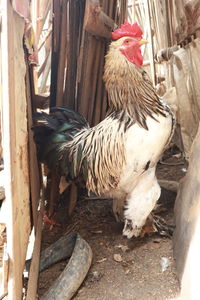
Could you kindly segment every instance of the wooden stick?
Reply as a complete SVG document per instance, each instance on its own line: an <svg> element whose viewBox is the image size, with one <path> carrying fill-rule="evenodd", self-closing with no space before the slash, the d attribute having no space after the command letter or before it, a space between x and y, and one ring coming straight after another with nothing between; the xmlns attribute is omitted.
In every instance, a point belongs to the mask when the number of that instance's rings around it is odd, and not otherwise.
<svg viewBox="0 0 200 300"><path fill-rule="evenodd" d="M29 174L29 165L27 144L28 140L27 123L27 107L25 89L26 88L24 79L26 71L22 41L24 33L24 28L25 24L24 19L14 12L13 8L10 1L1 1L2 16L1 23L1 48L1 60L3 57L3 63L1 64L2 76L1 80L2 104L2 118L3 122L2 127L4 139L3 138L4 160L5 187L6 205L6 212L9 216L6 218L7 240L7 250L11 264L9 271L8 287L9 293L8 299L21 299L22 289L22 276L26 253L30 229L30 204L29 199L30 195Z"/></svg>
<svg viewBox="0 0 200 300"><path fill-rule="evenodd" d="M51 65L51 55L50 51L47 55L46 67L45 67L42 77L41 84L39 88L39 93L43 93L46 92L46 85L50 71Z"/></svg>
<svg viewBox="0 0 200 300"><path fill-rule="evenodd" d="M52 32L52 26L50 26L47 31L46 34L38 46L38 53L40 50L46 42L47 40L50 36Z"/></svg>
<svg viewBox="0 0 200 300"><path fill-rule="evenodd" d="M31 205L32 219L33 225L36 226L37 222L37 212L38 204L40 193L40 182L41 174L38 166L36 146L33 139L33 132L31 128L32 128L33 122L32 113L36 110L35 105L34 99L35 95L33 80L33 71L32 66L29 66L27 60L26 63L27 70L25 80L26 78L26 88L27 108L28 128L29 144L28 142L29 158L30 169L29 167L30 187Z"/></svg>
<svg viewBox="0 0 200 300"><path fill-rule="evenodd" d="M66 54L67 67L67 71L65 83L65 90L64 95L63 104L73 109L75 109L77 103L76 100L77 72L77 60L78 62L77 53L79 52L80 42L81 29L81 25L83 21L83 17L81 13L83 9L81 4L79 2L79 6L73 1L72 0L69 4L69 10L67 34L68 36L68 42ZM79 19L80 24L75 20ZM69 17L71 15L73 15L73 19Z"/></svg>
<svg viewBox="0 0 200 300"><path fill-rule="evenodd" d="M43 218L41 214L39 214L37 219L36 234L33 252L32 257L29 274L29 279L28 283L26 300L31 300L36 299L37 291L37 286L39 270L40 252L41 246L42 228ZM43 210L44 210L44 200L45 196L44 187L43 185L42 192L41 206L40 209Z"/></svg>
<svg viewBox="0 0 200 300"><path fill-rule="evenodd" d="M51 8L51 1L47 0L41 0L43 1L38 1L37 13L37 17L35 21L36 25L35 30L36 30L35 34L36 32L35 40L36 38L36 45L38 45L41 33L48 14Z"/></svg>
<svg viewBox="0 0 200 300"><path fill-rule="evenodd" d="M61 0L53 0L53 11L54 19L53 17L52 42L52 50L51 69L51 78L50 97L50 107L52 107L56 106L57 83L58 64L59 58L60 38L60 14L61 4Z"/></svg>
<svg viewBox="0 0 200 300"><path fill-rule="evenodd" d="M152 76L153 85L155 86L156 74L155 69L154 58L153 41L151 26L150 11L149 5L149 1L147 0L144 1L145 12L147 20L148 36L150 41L149 50L150 64Z"/></svg>
<svg viewBox="0 0 200 300"><path fill-rule="evenodd" d="M67 29L67 0L63 0L62 5L61 27L60 30L60 40L59 59L58 63L57 82L56 102L57 107L58 106L62 106L63 102L63 98L64 78L65 67L66 53L66 49L67 41L66 37Z"/></svg>
<svg viewBox="0 0 200 300"><path fill-rule="evenodd" d="M43 63L40 67L37 73L38 73L38 79L44 71L46 67L49 57L50 49L46 51L46 55L45 59Z"/></svg>

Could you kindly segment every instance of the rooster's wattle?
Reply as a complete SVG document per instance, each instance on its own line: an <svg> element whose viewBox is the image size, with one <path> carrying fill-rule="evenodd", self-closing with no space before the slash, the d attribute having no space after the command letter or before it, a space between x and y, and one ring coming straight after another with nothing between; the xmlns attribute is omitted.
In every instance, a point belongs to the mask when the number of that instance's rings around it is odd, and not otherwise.
<svg viewBox="0 0 200 300"><path fill-rule="evenodd" d="M58 107L52 109L50 114L38 113L35 120L34 131L40 160L46 164L49 168L57 171L61 176L65 176L67 180L80 180L84 181L88 190L102 196L112 197L116 214L120 209L118 203L124 203L124 224L123 234L129 238L139 235L146 220L153 209L160 195L160 189L155 174L156 165L162 153L172 137L175 125L175 119L168 106L163 103L157 95L150 80L145 72L141 67L143 60L141 53L140 46L146 42L142 38L142 31L136 23L131 25L127 22L113 33L113 41L106 56L104 78L109 100L109 111L107 117L95 127L90 128L86 120L79 114L69 109Z"/></svg>

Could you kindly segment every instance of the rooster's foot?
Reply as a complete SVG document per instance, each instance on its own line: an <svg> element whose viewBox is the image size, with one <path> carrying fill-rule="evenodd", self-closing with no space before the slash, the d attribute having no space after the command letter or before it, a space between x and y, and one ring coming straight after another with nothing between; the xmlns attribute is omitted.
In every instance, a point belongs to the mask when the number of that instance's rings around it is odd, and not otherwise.
<svg viewBox="0 0 200 300"><path fill-rule="evenodd" d="M60 226L62 225L58 223L52 218L54 218L56 214L55 212L51 218L47 216L47 214L43 211L40 210L39 212L43 217L43 222L46 223L50 224L50 228L48 229L52 230L54 227L55 226Z"/></svg>
<svg viewBox="0 0 200 300"><path fill-rule="evenodd" d="M123 236L127 237L129 239L133 237L133 236L138 237L140 235L142 228L143 227L137 227L137 226L133 224L132 220L126 219L125 222L123 232Z"/></svg>
<svg viewBox="0 0 200 300"><path fill-rule="evenodd" d="M163 236L170 237L173 235L174 227L173 225L166 224L168 223L161 217L152 213L151 214L149 217L150 218L153 220L154 227L159 234Z"/></svg>
<svg viewBox="0 0 200 300"><path fill-rule="evenodd" d="M175 226L167 224L165 220L161 217L152 213L151 213L149 217L148 217L144 226L140 227L134 224L132 220L126 219L123 231L123 235L127 237L129 239L133 237L133 236L136 237L140 236L142 239L146 234L157 233L166 237L171 237L173 233L174 227Z"/></svg>
<svg viewBox="0 0 200 300"><path fill-rule="evenodd" d="M124 204L125 200L122 198L118 199L113 199L113 211L115 218L117 222L123 222L124 220Z"/></svg>

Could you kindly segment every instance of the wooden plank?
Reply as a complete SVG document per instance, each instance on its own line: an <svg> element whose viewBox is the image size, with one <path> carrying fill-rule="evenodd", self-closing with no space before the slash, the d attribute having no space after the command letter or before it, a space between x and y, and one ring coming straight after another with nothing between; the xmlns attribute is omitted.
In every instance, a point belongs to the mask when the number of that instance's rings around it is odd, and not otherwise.
<svg viewBox="0 0 200 300"><path fill-rule="evenodd" d="M67 67L67 71L65 83L65 88L63 100L63 104L68 107L77 110L76 88L78 84L78 74L79 70L82 66L82 48L84 44L84 37L85 31L82 31L84 14L84 5L80 0L78 3L70 0L69 5L68 26L67 31L68 40L67 41L67 51L66 55ZM80 53L78 59L77 57L77 53ZM81 42L81 37L82 39L82 45ZM74 16L70 18L69 16ZM79 20L79 22L76 21Z"/></svg>
<svg viewBox="0 0 200 300"><path fill-rule="evenodd" d="M59 58L60 36L60 14L61 4L61 0L53 0L53 15L54 15L52 27L52 49L51 68L51 77L50 96L50 107L52 107L56 106L57 83L58 64Z"/></svg>
<svg viewBox="0 0 200 300"><path fill-rule="evenodd" d="M185 176L180 183L177 196L175 203L175 229L173 241L174 249L174 254L176 265L177 274L180 281L181 289L181 300L195 300L199 299L200 291L199 278L200 262L199 258L200 240L199 238L200 234L200 195L199 191L200 187L199 181L200 175L200 161L199 157L200 147L200 126L193 143L190 153L189 167Z"/></svg>
<svg viewBox="0 0 200 300"><path fill-rule="evenodd" d="M39 214L37 219L36 234L35 240L32 257L29 273L29 278L27 290L26 300L30 300L37 299L36 294L37 296L37 287L39 271L40 253L41 246L42 230L43 218L41 214ZM44 208L44 197L45 191L44 193L44 188L43 186L42 193L41 208L40 208L43 212Z"/></svg>
<svg viewBox="0 0 200 300"><path fill-rule="evenodd" d="M40 179L41 177L40 172L38 166L37 155L36 146L33 139L33 132L31 129L33 124L32 123L32 105L31 98L33 98L34 88L33 90L34 85L33 81L31 81L32 76L29 75L28 69L28 65L27 63L26 82L26 91L27 103L28 125L28 131L29 141L28 145L29 157L30 169L29 167L30 186L30 190L32 214L33 225L34 225L36 229L37 221L37 217L38 203L40 195ZM30 72L32 72L32 68L31 66Z"/></svg>
<svg viewBox="0 0 200 300"><path fill-rule="evenodd" d="M29 199L30 195L29 187L28 152L27 143L28 139L27 126L27 111L26 107L25 78L26 69L24 61L24 54L22 42L24 31L24 20L14 12L9 1L2 1L2 22L1 45L5 45L2 48L2 74L3 72L2 85L3 98L2 102L3 128L4 169L6 178L5 185L5 189L6 203L8 215L6 224L7 230L7 250L9 258L8 291L8 300L17 300L21 299L22 291L22 277L30 229L30 214Z"/></svg>
<svg viewBox="0 0 200 300"><path fill-rule="evenodd" d="M66 56L67 36L67 4L68 0L63 0L62 3L61 9L61 13L60 18L61 16L60 33L60 46L59 51L58 68L57 72L56 97L56 105L58 106L62 106L63 104L63 99L64 79L65 68Z"/></svg>
<svg viewBox="0 0 200 300"><path fill-rule="evenodd" d="M150 0L146 0L144 1L145 13L147 20L147 22L148 36L150 44L149 47L149 51L150 65L152 76L153 85L155 86L156 76L154 60L154 56L153 41L151 26L150 12L149 1Z"/></svg>

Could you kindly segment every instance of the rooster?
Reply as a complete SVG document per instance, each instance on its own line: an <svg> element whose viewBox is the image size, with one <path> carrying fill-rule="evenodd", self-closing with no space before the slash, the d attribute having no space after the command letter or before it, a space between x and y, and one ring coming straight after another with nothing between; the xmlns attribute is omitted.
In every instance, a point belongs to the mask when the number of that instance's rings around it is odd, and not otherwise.
<svg viewBox="0 0 200 300"><path fill-rule="evenodd" d="M113 198L115 214L119 220L123 205L123 218L124 222L123 235L128 238L139 236L145 223L155 206L161 191L155 175L155 171L158 160L172 137L175 125L175 119L169 107L162 102L157 95L153 86L145 71L142 69L143 59L141 52L141 46L147 42L142 39L142 31L137 23L131 24L125 22L121 27L112 33L113 40L110 45L109 50L105 58L104 80L108 95L109 110L106 118L97 125L91 128L83 116L72 110L61 107L52 108L50 114L43 113L37 113L34 126L35 138L38 149L39 159L47 165L49 169L55 170L69 181L73 180L83 182L89 191L101 196Z"/></svg>

